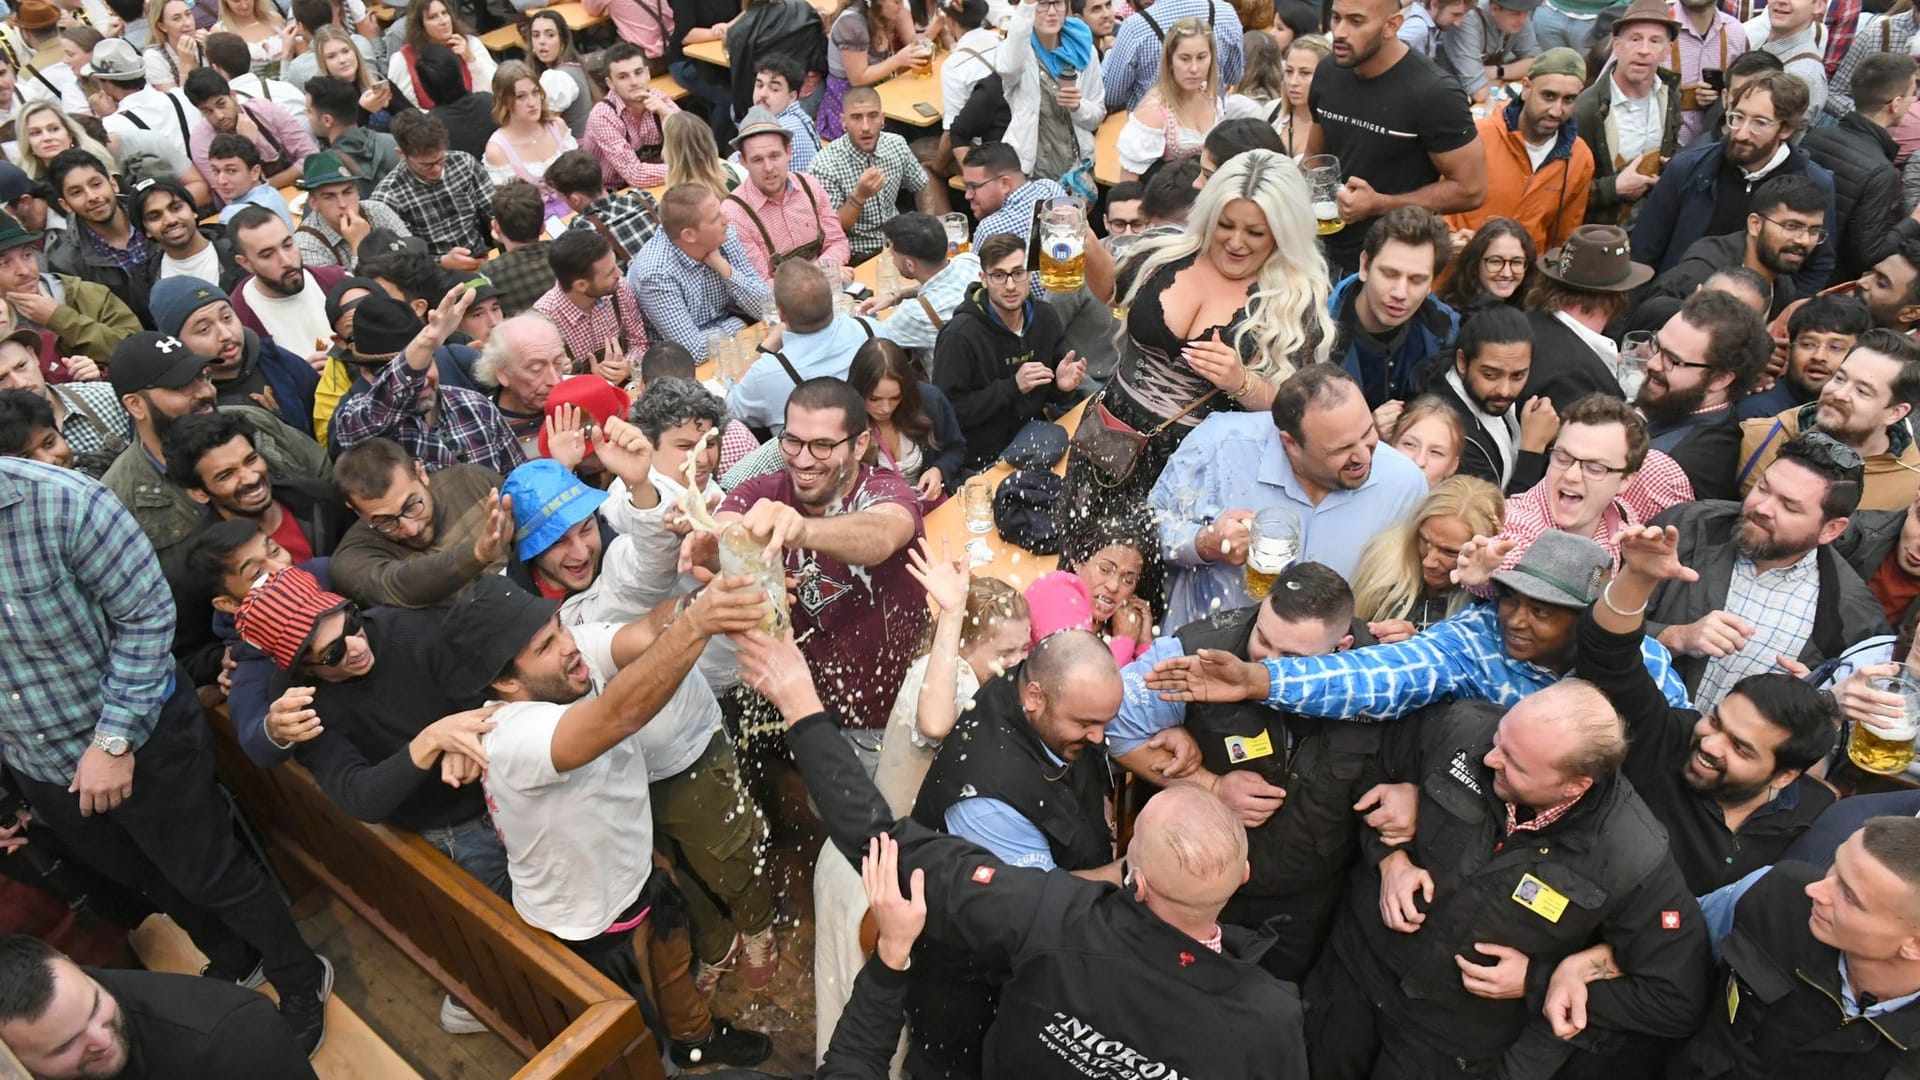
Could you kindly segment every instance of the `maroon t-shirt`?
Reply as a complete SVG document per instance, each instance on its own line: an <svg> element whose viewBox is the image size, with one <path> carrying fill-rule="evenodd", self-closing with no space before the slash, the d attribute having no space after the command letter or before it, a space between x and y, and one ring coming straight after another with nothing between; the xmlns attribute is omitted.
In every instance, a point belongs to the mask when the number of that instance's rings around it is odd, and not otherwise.
<svg viewBox="0 0 1920 1080"><path fill-rule="evenodd" d="M809 549L788 550L784 555L786 572L796 580L793 620L796 641L807 659L824 704L840 713L846 726L879 730L885 727L899 687L921 637L929 614L925 591L908 570L911 542L879 565L853 568L837 559ZM854 487L842 505L827 514L856 513L890 502L913 516L915 538L923 535L919 495L896 471L862 465ZM764 498L805 510L795 499L789 474L783 469L742 483L727 496L720 510L742 513Z"/></svg>

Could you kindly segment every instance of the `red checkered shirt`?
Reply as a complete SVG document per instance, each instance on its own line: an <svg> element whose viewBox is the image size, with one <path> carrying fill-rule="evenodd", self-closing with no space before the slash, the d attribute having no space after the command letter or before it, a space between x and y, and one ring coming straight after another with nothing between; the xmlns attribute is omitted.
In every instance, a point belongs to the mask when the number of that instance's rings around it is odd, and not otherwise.
<svg viewBox="0 0 1920 1080"><path fill-rule="evenodd" d="M625 282L620 281L612 295L600 298L591 309L583 311L555 285L533 303L533 310L547 317L558 328L569 356L575 360L575 371L586 371L610 341L618 341L626 357L637 367L639 359L649 345L638 301Z"/></svg>
<svg viewBox="0 0 1920 1080"><path fill-rule="evenodd" d="M1517 807L1512 803L1506 803L1505 836L1510 836L1519 831L1538 831L1547 827L1567 814L1582 796L1578 796L1536 813L1530 820L1522 822L1517 820Z"/></svg>
<svg viewBox="0 0 1920 1080"><path fill-rule="evenodd" d="M1643 525L1665 509L1694 499L1691 482L1677 462L1662 451L1650 450L1639 471L1605 511L1593 538L1603 546L1618 569L1619 553L1613 539L1622 528ZM1550 511L1550 486L1555 478L1551 474L1526 491L1507 500L1505 523L1499 536L1518 541L1499 569L1508 570L1516 566L1532 542L1542 533L1557 528Z"/></svg>
<svg viewBox="0 0 1920 1080"><path fill-rule="evenodd" d="M580 145L601 162L604 182L609 191L657 186L666 183L666 167L661 162L642 162L634 151L642 147L659 148L664 140L658 119L649 110L629 108L619 96L610 94L591 109Z"/></svg>

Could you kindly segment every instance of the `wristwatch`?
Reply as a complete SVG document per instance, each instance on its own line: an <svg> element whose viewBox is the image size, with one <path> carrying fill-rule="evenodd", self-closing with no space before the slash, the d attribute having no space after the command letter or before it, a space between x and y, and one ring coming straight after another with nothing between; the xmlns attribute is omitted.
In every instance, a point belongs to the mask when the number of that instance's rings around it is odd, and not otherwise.
<svg viewBox="0 0 1920 1080"><path fill-rule="evenodd" d="M121 757L128 753L130 748L129 741L124 737L95 734L91 742L92 747L96 748L113 757Z"/></svg>

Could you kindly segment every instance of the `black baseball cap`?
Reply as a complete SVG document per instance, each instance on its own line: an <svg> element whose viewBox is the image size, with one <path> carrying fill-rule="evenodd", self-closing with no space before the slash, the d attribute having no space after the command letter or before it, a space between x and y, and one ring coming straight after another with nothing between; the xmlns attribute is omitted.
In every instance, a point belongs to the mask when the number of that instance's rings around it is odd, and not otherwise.
<svg viewBox="0 0 1920 1080"><path fill-rule="evenodd" d="M123 396L151 388L182 389L192 384L213 361L196 353L176 337L152 331L141 331L126 338L113 350L108 367L110 381L117 396Z"/></svg>

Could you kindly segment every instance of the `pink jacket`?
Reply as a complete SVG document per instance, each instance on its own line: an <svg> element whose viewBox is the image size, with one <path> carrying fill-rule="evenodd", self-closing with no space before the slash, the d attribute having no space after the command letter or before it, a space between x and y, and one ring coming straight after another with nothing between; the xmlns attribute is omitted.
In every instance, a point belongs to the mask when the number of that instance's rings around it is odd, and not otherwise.
<svg viewBox="0 0 1920 1080"><path fill-rule="evenodd" d="M1039 576L1024 592L1029 607L1032 642L1036 646L1046 637L1060 630L1073 629L1093 630L1092 600L1086 584L1076 575L1067 571L1055 571ZM1118 665L1125 666L1147 650L1151 642L1139 642L1127 637L1108 637L1106 641Z"/></svg>

